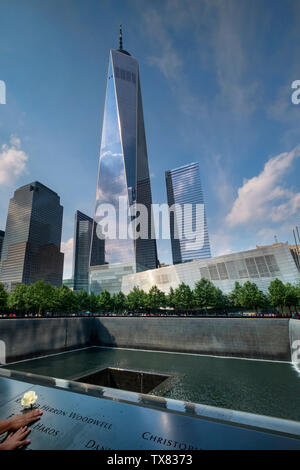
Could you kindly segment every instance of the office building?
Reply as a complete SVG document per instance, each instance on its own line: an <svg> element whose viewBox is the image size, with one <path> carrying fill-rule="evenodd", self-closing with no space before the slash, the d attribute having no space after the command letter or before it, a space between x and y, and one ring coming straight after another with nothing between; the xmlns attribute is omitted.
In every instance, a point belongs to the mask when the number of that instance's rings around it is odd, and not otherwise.
<svg viewBox="0 0 300 470"><path fill-rule="evenodd" d="M166 171L166 184L170 221L170 230L173 264L183 263L194 260L206 259L211 257L210 245L208 233L203 195L200 179L199 163L193 163L175 169Z"/></svg>
<svg viewBox="0 0 300 470"><path fill-rule="evenodd" d="M216 257L204 260L198 260L174 265L131 275L124 276L122 282L122 291L127 294L136 286L147 291L155 285L161 290L167 293L171 288L176 288L182 282L188 285L193 289L195 285L201 278L205 278L211 281L226 294L232 291L236 281L243 285L246 281L254 282L263 292L267 293L270 282L277 277L285 283L295 284L299 281L300 273L298 266L288 244L278 243L278 244L261 247L255 249Z"/></svg>
<svg viewBox="0 0 300 470"><path fill-rule="evenodd" d="M5 232L1 230L0 231L0 263L1 261L1 257L2 247L4 239Z"/></svg>
<svg viewBox="0 0 300 470"><path fill-rule="evenodd" d="M2 255L0 269L0 280L5 286L7 290L12 290L18 283L30 284L40 280L44 280L58 287L62 285L63 263L64 255L60 251L63 213L63 208L60 204L60 198L55 192L38 182L33 182L16 190L10 201L2 250Z"/></svg>
<svg viewBox="0 0 300 470"><path fill-rule="evenodd" d="M79 211L76 211L75 216L74 244L73 253L73 284L74 291L87 290L88 292L89 259L90 255L91 239L92 233L93 219Z"/></svg>
<svg viewBox="0 0 300 470"><path fill-rule="evenodd" d="M145 132L138 61L123 49L122 36L120 36L120 49L110 51L104 114L100 152L92 240L89 281L91 290L97 293L102 292L104 284L108 285L113 278L116 291L120 291L122 273L135 272L156 268L158 264L156 242L152 229L151 205L152 201ZM143 204L147 210L147 222L146 235L135 240L128 236L127 229L129 225L135 218L128 214L128 209L137 204ZM103 237L101 222L101 209L106 204L110 204L114 209L116 215L117 227L116 237Z"/></svg>

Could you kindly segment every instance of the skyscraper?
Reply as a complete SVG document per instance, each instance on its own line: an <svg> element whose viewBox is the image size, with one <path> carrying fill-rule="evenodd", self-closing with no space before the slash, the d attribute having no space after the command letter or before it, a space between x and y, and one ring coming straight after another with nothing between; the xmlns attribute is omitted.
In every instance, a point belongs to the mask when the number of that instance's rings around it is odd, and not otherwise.
<svg viewBox="0 0 300 470"><path fill-rule="evenodd" d="M169 209L174 205L173 210L170 210L170 229L173 264L181 263L189 261L210 258L211 254L206 218L203 194L200 179L199 163L193 163L176 169L166 171L166 184Z"/></svg>
<svg viewBox="0 0 300 470"><path fill-rule="evenodd" d="M10 201L8 213L0 267L0 280L9 291L19 283L24 283L28 285L39 280L44 280L60 288L62 282L63 264L64 255L60 251L63 210L59 197L55 192L38 182L34 182L16 190Z"/></svg>
<svg viewBox="0 0 300 470"><path fill-rule="evenodd" d="M0 263L1 261L1 255L3 242L5 233L4 231L0 230Z"/></svg>
<svg viewBox="0 0 300 470"><path fill-rule="evenodd" d="M110 51L104 114L99 162L95 209L90 262L90 281L91 289L95 291L105 288L114 291L120 290L122 274L156 268L157 264L157 257L156 240L151 237L151 207L152 201L145 134L138 61L123 49L122 37L120 33L120 49ZM135 204L143 204L148 210L147 220L148 224L143 224L143 230L147 231L146 236L135 240L127 236L127 225L135 219L127 214L127 210ZM117 231L115 239L109 238L102 239L99 244L99 236L101 229L101 208L105 204L110 204L114 208L117 221ZM99 221L98 230L96 230Z"/></svg>
<svg viewBox="0 0 300 470"><path fill-rule="evenodd" d="M91 241L92 229L93 223L93 219L79 211L76 211L75 216L74 250L73 251L73 285L74 291L84 290L88 291L88 283L89 261Z"/></svg>

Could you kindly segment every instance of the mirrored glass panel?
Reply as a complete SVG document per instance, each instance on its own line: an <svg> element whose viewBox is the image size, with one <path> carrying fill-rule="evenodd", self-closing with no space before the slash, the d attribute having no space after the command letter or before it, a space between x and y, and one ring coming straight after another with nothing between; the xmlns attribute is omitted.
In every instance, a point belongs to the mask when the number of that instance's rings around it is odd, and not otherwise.
<svg viewBox="0 0 300 470"><path fill-rule="evenodd" d="M104 239L104 260L105 264L110 263L131 262L135 262L134 249L134 242L127 237L127 229L129 221L127 212L128 208L128 197L127 184L124 163L124 158L121 137L120 120L119 120L112 64L110 59L107 87L104 118L99 166L99 171L94 219L98 224L96 232L98 238L102 236Z"/></svg>

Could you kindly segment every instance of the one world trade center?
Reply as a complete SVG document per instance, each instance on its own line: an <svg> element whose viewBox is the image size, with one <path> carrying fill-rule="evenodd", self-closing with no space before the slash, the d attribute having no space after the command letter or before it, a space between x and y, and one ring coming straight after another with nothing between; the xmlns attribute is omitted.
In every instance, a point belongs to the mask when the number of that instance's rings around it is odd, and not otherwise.
<svg viewBox="0 0 300 470"><path fill-rule="evenodd" d="M151 214L152 199L149 172L142 102L138 61L122 48L122 33L120 29L120 49L110 51L104 113L99 160L97 188L90 258L90 272L89 276L90 290L97 293L106 289L112 293L120 291L121 286L121 279L123 275L157 268L157 250ZM138 210L141 204L146 210L146 219L144 211L143 223L136 225L136 234L140 230L143 236L129 236L127 228L141 214L137 210L133 216L130 208L135 206ZM108 232L106 224L110 226Z"/></svg>

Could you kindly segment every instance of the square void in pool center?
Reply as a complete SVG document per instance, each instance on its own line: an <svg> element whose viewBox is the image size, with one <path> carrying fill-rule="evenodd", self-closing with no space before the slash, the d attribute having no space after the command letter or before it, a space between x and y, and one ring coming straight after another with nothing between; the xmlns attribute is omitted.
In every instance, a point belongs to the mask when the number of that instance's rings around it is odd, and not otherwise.
<svg viewBox="0 0 300 470"><path fill-rule="evenodd" d="M119 389L141 393L148 393L155 390L167 387L168 383L170 385L173 375L137 370L113 368L110 367L93 371L86 375L74 378L77 382Z"/></svg>

